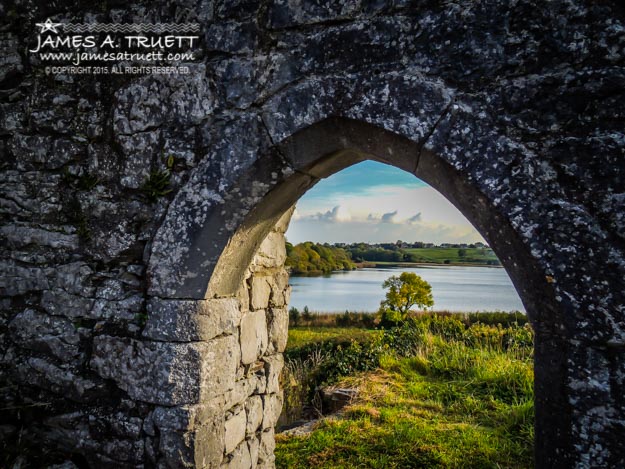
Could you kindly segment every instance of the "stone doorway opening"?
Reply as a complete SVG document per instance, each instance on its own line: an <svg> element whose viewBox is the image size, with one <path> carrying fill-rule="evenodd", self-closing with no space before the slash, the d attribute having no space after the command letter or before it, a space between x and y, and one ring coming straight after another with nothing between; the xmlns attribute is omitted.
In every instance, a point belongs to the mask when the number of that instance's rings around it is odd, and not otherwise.
<svg viewBox="0 0 625 469"><path fill-rule="evenodd" d="M233 190L214 199L205 209L206 215L197 231L181 228L181 217L166 219L155 241L150 266L152 296L174 301L194 301L208 306L196 317L212 321L225 321L228 325L217 328L219 339L229 341L225 355L221 346L212 346L203 376L198 394L201 405L213 409L206 421L198 422L200 428L212 428L209 459L225 457L224 461L246 465L248 460L261 466L273 463L273 426L279 415L281 400L278 382L288 325L288 275L284 268L284 234L295 202L318 181L356 163L369 159L389 164L412 173L442 193L479 231L496 253L510 276L536 329L536 456L546 461L554 454L553 447L545 448L544 442L567 444L565 439L554 436L568 416L556 410L566 406L563 395L555 395L547 389L561 378L562 369L550 354L554 341L540 342L552 330L559 313L551 285L534 260L529 248L504 212L483 193L481 182L453 166L427 147L368 123L344 118L329 118L303 129L268 149L263 156L238 178ZM185 233L172 249L171 243L180 227ZM156 307L150 320L157 325L160 311ZM226 316L217 302L227 303L230 312ZM160 242L169 242L168 252L158 250ZM196 441L199 453L206 444ZM193 320L196 328L203 328L199 321ZM176 215L176 200L170 214Z"/></svg>

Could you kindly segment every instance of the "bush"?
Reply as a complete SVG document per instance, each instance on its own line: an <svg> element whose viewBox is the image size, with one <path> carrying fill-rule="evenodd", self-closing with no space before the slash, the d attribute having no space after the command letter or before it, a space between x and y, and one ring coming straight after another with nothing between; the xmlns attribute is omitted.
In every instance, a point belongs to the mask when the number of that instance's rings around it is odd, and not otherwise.
<svg viewBox="0 0 625 469"><path fill-rule="evenodd" d="M432 334L438 335L447 340L462 340L465 330L465 326L458 316L440 316L436 315L430 316L426 316L423 320L427 321L428 329Z"/></svg>
<svg viewBox="0 0 625 469"><path fill-rule="evenodd" d="M528 323L527 315L519 312L479 312L477 313L469 313L463 316L467 326L478 322L492 325L500 324L505 327L515 325L522 326Z"/></svg>
<svg viewBox="0 0 625 469"><path fill-rule="evenodd" d="M335 320L336 325L340 327L354 327L373 328L375 325L375 314L364 313L350 312L346 310L344 313L336 315Z"/></svg>
<svg viewBox="0 0 625 469"><path fill-rule="evenodd" d="M307 322L309 322L311 321L313 317L312 314L309 309L308 306L305 306L303 310L302 317L303 320Z"/></svg>
<svg viewBox="0 0 625 469"><path fill-rule="evenodd" d="M295 307L291 307L289 310L289 326L295 326L299 325L300 321L300 314L299 310Z"/></svg>

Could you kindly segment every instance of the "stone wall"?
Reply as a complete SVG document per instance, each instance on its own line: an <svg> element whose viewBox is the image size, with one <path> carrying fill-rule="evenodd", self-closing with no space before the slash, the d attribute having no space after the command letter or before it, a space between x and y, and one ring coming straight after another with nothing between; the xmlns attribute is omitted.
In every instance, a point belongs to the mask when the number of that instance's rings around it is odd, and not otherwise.
<svg viewBox="0 0 625 469"><path fill-rule="evenodd" d="M553 0L548 7L530 0L329 2L172 0L152 2L30 2L18 0L0 4L0 339L1 437L7 465L19 457L38 467L67 460L94 467L246 467L248 459L271 467L272 425L279 411L280 395L276 385L286 325L287 280L281 266L283 218L299 197L319 180L365 158L385 162L415 174L439 190L466 215L496 251L514 281L536 330L536 464L540 467L620 467L625 465L625 219L625 105L625 10L615 1ZM28 51L36 24L50 18L56 22L197 22L202 36L189 75L115 76L48 75Z"/></svg>
<svg viewBox="0 0 625 469"><path fill-rule="evenodd" d="M4 403L17 412L2 427L8 457L19 459L19 453L27 455L42 442L49 446L49 452L34 457L48 463L78 454L74 461L87 463L95 467L149 465L161 467L273 467L274 427L282 409L282 396L278 382L283 363L282 353L286 345L288 324L287 304L290 292L284 261L286 256L284 234L291 212L288 212L260 246L246 272L235 297L200 300L167 300L151 298L145 306L131 296L117 300L102 300L96 292L93 299L64 291L43 293L44 313L28 307L10 319L3 339L20 345L8 347L3 359L3 377L17 392L5 388ZM115 306L116 327L107 327L99 312ZM139 325L123 324L122 320L133 321L143 310L147 316ZM38 417L44 417L35 429L21 426ZM25 384L40 390L37 394L24 392ZM78 276L80 265L65 274ZM50 393L61 396L50 402ZM25 440L11 448L18 437ZM85 343L89 338L91 346L85 351ZM116 283L108 282L106 286L112 289Z"/></svg>

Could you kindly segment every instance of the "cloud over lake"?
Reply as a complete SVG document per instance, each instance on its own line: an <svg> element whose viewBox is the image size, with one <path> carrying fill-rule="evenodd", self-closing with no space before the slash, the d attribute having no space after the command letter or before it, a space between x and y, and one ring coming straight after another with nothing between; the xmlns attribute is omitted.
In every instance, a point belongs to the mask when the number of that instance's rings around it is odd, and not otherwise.
<svg viewBox="0 0 625 469"><path fill-rule="evenodd" d="M368 161L351 167L319 183L300 199L287 234L288 241L296 243L308 240L322 242L393 242L397 240L412 241L463 243L483 241L482 237L462 214L438 192L409 173L378 163Z"/></svg>

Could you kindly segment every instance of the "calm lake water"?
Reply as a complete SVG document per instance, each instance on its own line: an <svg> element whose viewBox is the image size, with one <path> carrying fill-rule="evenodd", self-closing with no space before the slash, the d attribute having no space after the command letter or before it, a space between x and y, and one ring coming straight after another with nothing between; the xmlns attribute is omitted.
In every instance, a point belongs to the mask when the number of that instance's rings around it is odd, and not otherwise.
<svg viewBox="0 0 625 469"><path fill-rule="evenodd" d="M313 311L377 311L385 293L381 283L389 277L405 271L414 272L431 284L435 310L447 310L468 312L477 311L525 311L519 297L504 268L449 266L430 266L410 268L370 268L345 272L337 272L328 276L316 277L290 277L292 291L290 305L301 310L306 305Z"/></svg>

